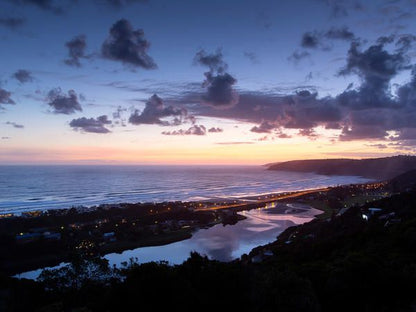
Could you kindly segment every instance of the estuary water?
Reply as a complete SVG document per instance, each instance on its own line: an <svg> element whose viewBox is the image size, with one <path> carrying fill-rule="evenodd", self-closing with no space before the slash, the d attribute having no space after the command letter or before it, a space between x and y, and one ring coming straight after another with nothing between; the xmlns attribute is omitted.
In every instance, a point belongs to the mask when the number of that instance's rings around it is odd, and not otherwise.
<svg viewBox="0 0 416 312"><path fill-rule="evenodd" d="M34 210L70 208L74 206L91 206L105 203L140 202L182 201L229 198L324 187L345 184L367 182L365 178L353 176L327 176L310 173L285 172L281 171L270 171L261 166L88 166L0 166L0 213L17 213Z"/></svg>
<svg viewBox="0 0 416 312"><path fill-rule="evenodd" d="M190 253L195 251L212 259L223 261L231 261L240 257L244 254L248 254L253 248L273 242L277 237L281 233L288 227L305 223L311 221L320 211L305 205L299 204L292 204L270 203L262 208L239 212L247 218L233 225L226 225L218 224L212 227L205 229L200 229L193 233L191 238L181 241L161 246L147 247L143 247L125 251L121 253L112 253L105 256L111 266L115 265L119 266L124 262L128 262L132 258L139 263L143 263L155 261L167 261L170 265L181 264L189 257ZM17 274L16 277L23 278L36 279L43 269L38 269L31 271ZM57 268L67 264L62 263Z"/></svg>

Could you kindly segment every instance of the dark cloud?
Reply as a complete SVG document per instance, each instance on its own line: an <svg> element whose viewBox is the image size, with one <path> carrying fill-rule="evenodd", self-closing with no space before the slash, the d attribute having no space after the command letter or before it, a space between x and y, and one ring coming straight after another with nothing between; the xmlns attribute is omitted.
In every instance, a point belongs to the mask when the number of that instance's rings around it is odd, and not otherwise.
<svg viewBox="0 0 416 312"><path fill-rule="evenodd" d="M12 138L5 136L4 136L0 138L3 140L7 140Z"/></svg>
<svg viewBox="0 0 416 312"><path fill-rule="evenodd" d="M194 125L189 128L190 129L185 130L181 129L172 131L165 131L161 133L164 135L206 135L207 130L206 130L205 126L201 125Z"/></svg>
<svg viewBox="0 0 416 312"><path fill-rule="evenodd" d="M318 47L320 43L320 39L318 34L315 32L308 32L303 34L301 42L301 46L305 48L316 48Z"/></svg>
<svg viewBox="0 0 416 312"><path fill-rule="evenodd" d="M21 69L17 71L11 76L16 79L21 83L32 82L33 80L33 76L32 78L31 72L26 70Z"/></svg>
<svg viewBox="0 0 416 312"><path fill-rule="evenodd" d="M356 109L361 109L379 107L386 107L397 108L398 103L394 101L390 93L390 82L401 70L410 69L409 62L409 57L400 51L390 53L384 49L384 44L380 43L371 46L364 51L359 50L361 44L353 42L348 52L347 60L347 64L338 74L345 75L353 73L357 74L362 80L362 84L358 90L347 90L338 96L338 100L341 105L350 107Z"/></svg>
<svg viewBox="0 0 416 312"><path fill-rule="evenodd" d="M70 41L66 42L65 46L68 48L68 52L69 58L65 59L64 61L66 65L72 66L81 67L80 58L84 58L86 57L85 53L86 43L86 36L84 35L79 35L70 40Z"/></svg>
<svg viewBox="0 0 416 312"><path fill-rule="evenodd" d="M209 68L209 72L204 73L205 76L205 80L202 85L206 89L206 93L202 95L203 102L214 107L221 108L228 108L234 106L238 101L238 93L233 89L233 85L238 81L226 71L229 66L224 62L221 50L217 50L215 53L209 54L202 50L196 53L194 60L195 63L205 66Z"/></svg>
<svg viewBox="0 0 416 312"><path fill-rule="evenodd" d="M399 36L396 42L396 45L399 51L403 52L407 52L412 46L416 41L416 36L414 35L409 34L406 34Z"/></svg>
<svg viewBox="0 0 416 312"><path fill-rule="evenodd" d="M71 114L77 111L82 111L82 107L78 101L77 93L73 90L69 90L67 95L64 94L60 88L57 88L50 90L47 96L47 101L49 106L53 109L53 113L58 114Z"/></svg>
<svg viewBox="0 0 416 312"><path fill-rule="evenodd" d="M337 28L335 28L333 27L324 34L325 37L329 39L348 40L346 41L354 40L355 38L355 34L350 31L349 31L347 27Z"/></svg>
<svg viewBox="0 0 416 312"><path fill-rule="evenodd" d="M317 49L319 48L327 51L333 49L330 41L335 40L354 41L358 40L352 32L346 27L337 28L332 26L328 31L324 32L320 32L316 31L304 33L301 40L301 47L308 49Z"/></svg>
<svg viewBox="0 0 416 312"><path fill-rule="evenodd" d="M115 61L120 61L124 64L136 67L140 67L146 69L155 69L157 66L153 59L146 53L151 44L144 37L144 31L141 29L134 30L130 22L125 19L121 19L114 24L110 29L109 36L103 44L101 50L103 57Z"/></svg>
<svg viewBox="0 0 416 312"><path fill-rule="evenodd" d="M351 41L344 65L339 71L339 75L357 75L361 82L348 85L346 90L335 96L319 96L313 86L305 86L289 91L285 90L262 92L251 92L239 90L239 100L225 109L219 109L213 105L199 105L199 98L207 96L200 91L193 89L182 95L173 95L173 103L184 103L192 114L205 117L222 118L255 124L250 131L258 133L266 133L268 138L286 138L290 136L282 131L289 129L297 130L298 135L303 135L311 139L317 138L318 127L331 131L331 135L343 141L356 140L383 141L393 140L405 144L416 144L416 65L411 64L415 39L412 35L383 36L372 44L359 40L346 28L334 28L322 33L322 38L330 40L347 40ZM217 51L213 54L201 53L204 58L201 62L211 70L206 75L208 81L218 76L226 75L222 54ZM395 79L409 74L410 78L408 82L398 85ZM216 69L223 70L223 73L212 72Z"/></svg>
<svg viewBox="0 0 416 312"><path fill-rule="evenodd" d="M6 18L0 18L0 26L1 26L14 30L24 25L27 19L15 17L8 17Z"/></svg>
<svg viewBox="0 0 416 312"><path fill-rule="evenodd" d="M252 132L261 133L269 133L274 129L276 128L276 125L272 123L267 121L262 121L259 126L255 126L249 130Z"/></svg>
<svg viewBox="0 0 416 312"><path fill-rule="evenodd" d="M223 55L221 49L219 49L214 53L209 54L204 50L202 49L196 53L194 60L194 63L209 67L210 71L213 72L223 73L224 72L228 69L228 65L224 62L223 57Z"/></svg>
<svg viewBox="0 0 416 312"><path fill-rule="evenodd" d="M219 133L223 132L223 129L218 127L211 127L208 131L208 132L213 133Z"/></svg>
<svg viewBox="0 0 416 312"><path fill-rule="evenodd" d="M342 130L342 132L339 138L342 141L362 140L366 140L377 139L382 140L386 137L387 133L383 127L379 126L354 125L351 127L345 126Z"/></svg>
<svg viewBox="0 0 416 312"><path fill-rule="evenodd" d="M103 115L96 118L88 118L84 117L72 120L69 125L76 130L84 132L105 134L110 132L111 131L106 128L107 125L111 125L112 122L110 121L106 115Z"/></svg>
<svg viewBox="0 0 416 312"><path fill-rule="evenodd" d="M212 105L219 108L226 108L235 105L238 101L238 96L237 92L233 88L233 86L237 81L234 77L227 73L215 75L209 72L205 73L206 79L202 85L207 88L207 92L202 96L203 101L208 104Z"/></svg>
<svg viewBox="0 0 416 312"><path fill-rule="evenodd" d="M286 128L303 129L307 129L315 127L319 125L326 125L341 121L343 116L341 110L333 99L329 97L320 99L317 98L317 93L313 93L307 90L303 90L291 96L292 105L285 105L284 110L284 115L280 121L280 125Z"/></svg>
<svg viewBox="0 0 416 312"><path fill-rule="evenodd" d="M147 101L144 109L140 114L138 110L136 110L130 115L129 120L130 123L135 125L144 124L155 124L165 126L175 125L179 125L187 121L194 122L194 117L189 115L186 109L172 106L165 106L162 99L155 94ZM173 119L169 121L162 118L170 118Z"/></svg>
<svg viewBox="0 0 416 312"><path fill-rule="evenodd" d="M298 133L300 136L304 136L307 137L312 140L315 140L318 136L314 129L300 129Z"/></svg>
<svg viewBox="0 0 416 312"><path fill-rule="evenodd" d="M409 60L402 52L390 53L384 49L385 42L370 46L366 51L360 51L360 43L356 42L352 43L348 52L347 63L345 67L341 70L340 74L345 74L356 73L366 81L373 79L379 78L382 84L386 81L388 81L396 75L400 70L409 69Z"/></svg>
<svg viewBox="0 0 416 312"><path fill-rule="evenodd" d="M25 127L24 126L20 124L16 124L18 123L8 121L8 122L5 123L5 124L13 126L15 128L21 129Z"/></svg>
<svg viewBox="0 0 416 312"><path fill-rule="evenodd" d="M12 98L11 100L11 92L9 92L4 89L0 88L0 104L11 104L15 104L15 102ZM0 106L1 109L1 105Z"/></svg>

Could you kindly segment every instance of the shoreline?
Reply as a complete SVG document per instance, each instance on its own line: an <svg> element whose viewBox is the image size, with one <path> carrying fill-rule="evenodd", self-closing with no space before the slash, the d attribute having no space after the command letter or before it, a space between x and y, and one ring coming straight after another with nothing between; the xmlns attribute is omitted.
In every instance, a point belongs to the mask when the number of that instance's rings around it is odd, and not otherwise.
<svg viewBox="0 0 416 312"><path fill-rule="evenodd" d="M325 191L331 188L343 185L337 185L335 186L322 187L314 188L310 188L292 191L272 192L260 193L252 195L221 197L215 197L198 200L191 200L163 201L153 202L149 201L145 202L121 202L96 204L88 206L84 205L74 205L70 207L63 208L39 209L11 212L13 211L2 213L0 210L0 219L28 217L37 217L45 213L66 214L75 209L77 213L86 213L95 211L101 209L105 209L118 208L124 205L151 205L175 202L173 203L192 204L218 204L222 203L223 205L232 204L236 206L248 204L256 202L257 203L266 203L281 199L281 196L298 196L297 194L305 192L310 193L320 191ZM366 183L358 183L353 185L367 184L372 182ZM223 209L228 209L233 206L228 206ZM345 184L349 186L353 184Z"/></svg>
<svg viewBox="0 0 416 312"><path fill-rule="evenodd" d="M325 218L334 213L332 208L324 206L315 205L313 201L323 202L330 191L339 188L353 188L366 189L375 183L364 183L280 193L275 193L259 196L247 196L242 198L219 202L206 201L196 202L175 202L103 205L93 209L79 211L72 209L47 211L38 215L6 218L0 219L0 230L14 229L15 225L21 233L12 233L7 244L2 244L3 250L0 260L0 267L2 271L11 274L16 274L58 264L66 261L72 252L101 255L144 247L164 245L190 238L198 228L209 227L218 224L234 224L245 218L237 212L259 208L271 203L279 201L290 203L300 202L321 211L315 218ZM25 235L36 234L38 238L25 240ZM47 239L44 234L55 235L55 239ZM34 231L40 228L44 231L42 235ZM41 227L49 224L49 228Z"/></svg>
<svg viewBox="0 0 416 312"><path fill-rule="evenodd" d="M296 179L291 178L291 184L283 184L279 179L279 175L276 176L277 181L266 175L266 179L267 184L245 186L241 185L235 189L225 187L224 191L212 191L207 185L207 191L200 189L196 192L183 193L179 192L147 196L143 196L140 191L131 191L135 188L121 191L117 191L115 196L111 193L101 192L96 196L90 197L88 192L72 195L74 193L69 192L65 193L60 192L52 194L50 198L44 195L42 190L23 198L15 196L0 202L0 218L12 216L23 216L33 214L39 214L43 212L51 210L62 211L68 210L73 208L86 211L96 209L102 206L115 206L128 203L147 204L176 201L187 202L227 202L235 200L248 200L263 196L297 192L307 190L325 187L335 187L341 185L363 183L368 183L373 181L356 176L348 176L352 179L344 179L346 176L340 176L339 179L333 179L329 176L316 182L304 183L306 182L295 183ZM284 172L290 174L299 174L295 172ZM256 170L256 177L259 175Z"/></svg>

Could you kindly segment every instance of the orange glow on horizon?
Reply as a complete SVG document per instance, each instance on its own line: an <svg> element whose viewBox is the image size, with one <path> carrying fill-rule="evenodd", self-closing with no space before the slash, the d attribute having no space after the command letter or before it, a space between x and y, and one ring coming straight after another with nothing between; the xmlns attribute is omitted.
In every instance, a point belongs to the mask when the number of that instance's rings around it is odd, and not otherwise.
<svg viewBox="0 0 416 312"><path fill-rule="evenodd" d="M261 165L268 163L300 159L329 158L363 158L388 156L398 154L395 150L389 149L381 151L376 148L363 152L359 142L347 142L341 145L333 144L324 144L312 141L308 142L300 140L282 141L272 142L253 142L253 144L214 144L192 148L166 147L149 147L135 148L79 146L68 148L57 147L48 149L36 148L13 148L0 151L0 164L109 164L120 165L125 164L174 165Z"/></svg>

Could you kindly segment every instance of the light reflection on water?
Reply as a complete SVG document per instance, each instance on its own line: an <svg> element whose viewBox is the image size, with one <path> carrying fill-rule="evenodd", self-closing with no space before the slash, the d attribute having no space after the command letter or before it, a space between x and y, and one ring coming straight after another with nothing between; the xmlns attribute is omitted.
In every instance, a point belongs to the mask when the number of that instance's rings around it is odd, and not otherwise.
<svg viewBox="0 0 416 312"><path fill-rule="evenodd" d="M193 250L212 259L223 261L230 261L240 257L244 254L247 254L254 248L274 241L278 235L284 231L288 227L308 222L314 218L320 211L310 207L298 204L290 204L286 205L282 204L270 203L265 208L239 212L247 218L234 225L225 225L219 224L207 229L200 229L189 239L167 245L151 247L144 247L125 251L121 253L114 253L106 255L105 258L109 260L110 266L115 265L119 266L122 262L127 261L131 258L137 258L139 263L144 263L154 261L167 261L171 264L180 264L187 259ZM40 274L41 269L16 275L21 278L29 278L34 279Z"/></svg>
<svg viewBox="0 0 416 312"><path fill-rule="evenodd" d="M298 205L294 206L288 206L280 204L275 207L270 205L266 208L262 209L255 209L240 213L248 218L233 225L225 225L219 224L207 229L202 229L198 231L189 239L167 245L155 247L138 248L134 250L126 251L120 254L115 253L105 256L112 264L118 264L132 257L137 257L140 262L144 262L165 260L172 264L179 264L188 258L190 252L195 251L201 254L206 255L211 259L223 261L230 261L250 252L255 247L269 243L275 240L277 236L287 228L291 226L308 222L313 219L315 215L321 213L321 211L308 207Z"/></svg>

